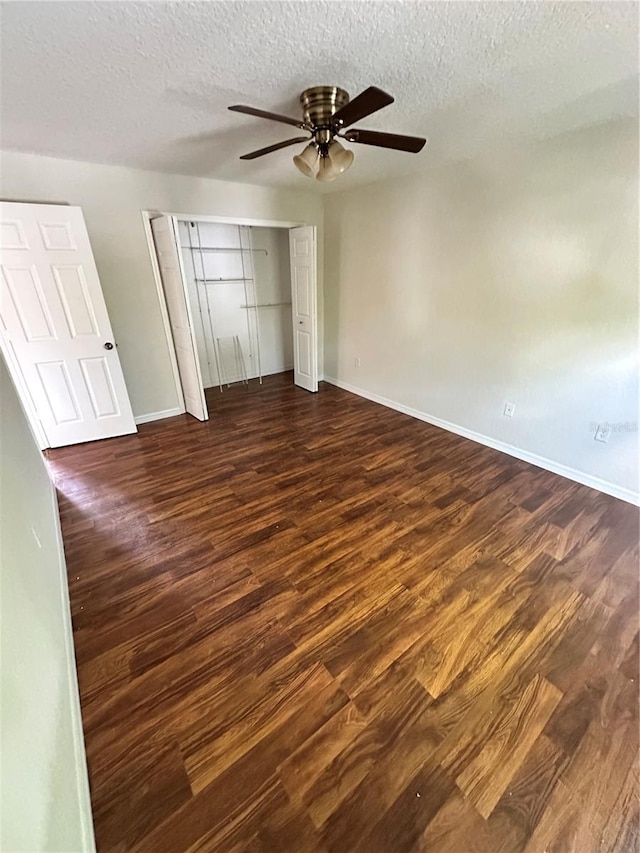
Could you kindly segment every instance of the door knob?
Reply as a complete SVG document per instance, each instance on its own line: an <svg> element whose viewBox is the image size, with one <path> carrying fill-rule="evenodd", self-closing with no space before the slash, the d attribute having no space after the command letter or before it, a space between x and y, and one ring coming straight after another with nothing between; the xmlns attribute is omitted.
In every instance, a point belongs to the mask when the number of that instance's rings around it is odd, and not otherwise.
<svg viewBox="0 0 640 853"><path fill-rule="evenodd" d="M299 322L300 326L301 324L302 326L303 322L301 319Z"/></svg>
<svg viewBox="0 0 640 853"><path fill-rule="evenodd" d="M113 343L109 342L105 342L107 343L104 343L104 348L107 350L112 350L114 346Z"/></svg>

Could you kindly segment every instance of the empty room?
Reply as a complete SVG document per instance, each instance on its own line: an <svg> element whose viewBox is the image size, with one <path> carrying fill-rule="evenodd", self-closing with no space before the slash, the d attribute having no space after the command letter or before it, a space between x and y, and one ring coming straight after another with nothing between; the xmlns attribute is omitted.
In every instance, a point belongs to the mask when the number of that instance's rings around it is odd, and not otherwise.
<svg viewBox="0 0 640 853"><path fill-rule="evenodd" d="M8 853L522 853L639 853L639 174L638 2L266 0L182 2L0 0L0 539L1 543L0 848Z"/></svg>

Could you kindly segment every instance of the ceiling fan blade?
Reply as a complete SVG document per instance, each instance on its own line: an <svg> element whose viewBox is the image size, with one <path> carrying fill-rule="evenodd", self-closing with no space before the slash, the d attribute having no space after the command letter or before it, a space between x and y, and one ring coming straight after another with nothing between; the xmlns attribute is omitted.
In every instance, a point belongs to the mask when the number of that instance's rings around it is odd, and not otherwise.
<svg viewBox="0 0 640 853"><path fill-rule="evenodd" d="M420 152L426 143L427 139L417 137L366 130L352 129L345 132L342 136L350 142L355 143L361 143L381 147L415 153Z"/></svg>
<svg viewBox="0 0 640 853"><path fill-rule="evenodd" d="M332 118L332 122L342 127L347 127L388 105L394 102L394 98L377 87L369 87L357 96L334 114Z"/></svg>
<svg viewBox="0 0 640 853"><path fill-rule="evenodd" d="M296 137L249 153L241 156L240 160L251 160L291 145L308 141L310 137Z"/></svg>
<svg viewBox="0 0 640 853"><path fill-rule="evenodd" d="M301 129L305 129L306 125L298 119L292 118L285 116L243 105L233 105L228 107L228 110L275 121L288 124Z"/></svg>

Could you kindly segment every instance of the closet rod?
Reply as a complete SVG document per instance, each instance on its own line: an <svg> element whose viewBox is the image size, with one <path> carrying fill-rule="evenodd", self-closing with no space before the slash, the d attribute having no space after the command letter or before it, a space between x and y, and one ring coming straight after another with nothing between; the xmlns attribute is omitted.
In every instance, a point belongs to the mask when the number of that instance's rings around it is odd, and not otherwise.
<svg viewBox="0 0 640 853"><path fill-rule="evenodd" d="M252 252L262 252L266 255L268 255L268 251L264 249L235 248L229 247L207 247L187 246L181 245L181 249L187 249L192 251L207 252L241 252L245 251Z"/></svg>
<svg viewBox="0 0 640 853"><path fill-rule="evenodd" d="M203 283L207 284L214 283L240 282L249 281L253 281L253 279L239 277L241 278L196 278L195 281L199 283Z"/></svg>
<svg viewBox="0 0 640 853"><path fill-rule="evenodd" d="M293 304L290 302L278 302L274 303L252 304L241 305L240 308L246 309L261 308L283 306L290 306Z"/></svg>

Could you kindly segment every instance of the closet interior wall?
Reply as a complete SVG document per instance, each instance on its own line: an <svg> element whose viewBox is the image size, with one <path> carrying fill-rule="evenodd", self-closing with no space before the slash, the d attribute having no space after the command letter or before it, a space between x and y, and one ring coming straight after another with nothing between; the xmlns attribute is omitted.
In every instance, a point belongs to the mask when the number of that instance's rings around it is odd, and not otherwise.
<svg viewBox="0 0 640 853"><path fill-rule="evenodd" d="M194 325L200 366L205 388L285 371L293 369L293 341L288 231L284 229L242 226L182 220L179 224L180 246Z"/></svg>

